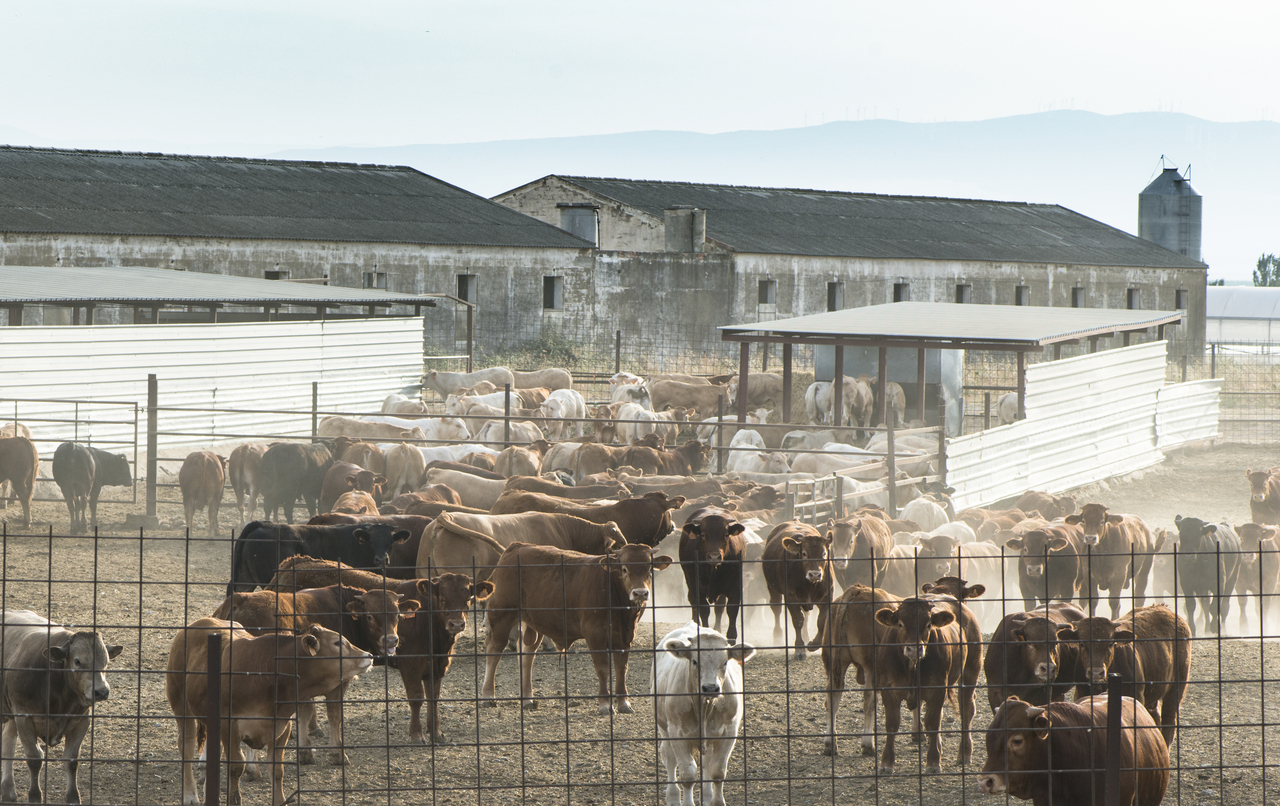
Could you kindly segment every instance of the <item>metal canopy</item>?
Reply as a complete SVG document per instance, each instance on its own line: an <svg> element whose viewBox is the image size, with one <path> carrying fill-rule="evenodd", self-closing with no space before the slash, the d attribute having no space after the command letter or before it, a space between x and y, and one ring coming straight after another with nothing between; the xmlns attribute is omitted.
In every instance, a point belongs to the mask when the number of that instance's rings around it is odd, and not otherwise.
<svg viewBox="0 0 1280 806"><path fill-rule="evenodd" d="M1086 338L1119 334L1179 323L1183 313L1119 309L1071 308L919 302L900 302L810 315L777 321L719 327L724 341L746 342L898 346L944 349L1026 350Z"/></svg>
<svg viewBox="0 0 1280 806"><path fill-rule="evenodd" d="M145 306L186 305L205 307L228 305L261 306L300 306L322 308L345 306L374 307L406 306L434 307L443 294L403 294L374 289L361 289L198 272L139 267L46 267L0 266L0 306L31 304L71 306L105 304Z"/></svg>

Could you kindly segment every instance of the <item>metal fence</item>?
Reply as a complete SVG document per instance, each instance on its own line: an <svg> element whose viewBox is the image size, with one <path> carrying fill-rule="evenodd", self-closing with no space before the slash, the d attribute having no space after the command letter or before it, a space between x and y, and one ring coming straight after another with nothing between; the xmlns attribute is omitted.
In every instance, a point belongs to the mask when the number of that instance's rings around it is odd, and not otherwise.
<svg viewBox="0 0 1280 806"><path fill-rule="evenodd" d="M294 741L285 755L284 792L297 803L649 803L662 801L666 783L649 674L661 637L690 619L678 564L657 573L653 598L637 624L627 680L634 713L597 713L596 653L579 645L564 654L532 653L533 708L521 705L517 653L505 652L498 665L495 708L482 693L486 659L485 631L478 612L470 613L440 693L440 719L445 741L424 746L409 740L406 695L396 670L377 665L349 688L343 710L346 766L330 764L325 739L316 736L317 765L300 764ZM179 802L182 782L176 723L165 694L169 642L188 624L213 612L225 595L231 543L180 534L81 537L4 534L0 593L6 608L32 610L125 647L106 672L111 696L97 703L80 755L79 786L85 803L161 804ZM743 634L758 653L743 665L744 710L739 739L724 775L727 803L989 803L975 783L986 757L985 731L991 720L985 677L977 680L973 759L959 763L962 722L948 705L940 716L941 772L927 773L925 747L912 742L909 712L896 739L897 762L891 775L879 768L887 740L883 708L877 715L872 739L877 756L861 756L861 700L852 673L834 726L841 754L823 755L828 729L825 699L829 683L819 656L801 660L788 650L796 640L785 612L775 626L757 566L749 569ZM1207 635L1202 626L1192 643L1189 684L1171 751L1167 803L1280 804L1280 763L1271 751L1280 736L1280 667L1273 644L1280 622L1258 629L1273 594L1249 601L1243 630L1235 637ZM981 615L985 634L1000 614L1024 609L1016 587L1007 581L969 604L995 605L995 612ZM50 801L64 790L62 765L45 765L39 776ZM243 781L243 803L265 803L270 796L267 781ZM542 606L570 616L561 585ZM1225 624L1234 632L1240 604L1217 595L1214 607L1232 607ZM1152 585L1152 596L1187 612L1163 587ZM218 802L226 802L226 764L218 768ZM29 781L18 744L18 786ZM1170 554L1167 581L1185 560ZM814 638L815 620L809 615L805 635ZM1140 603L1125 592L1123 610ZM426 602L415 618L434 616ZM828 635L827 650L844 645Z"/></svg>

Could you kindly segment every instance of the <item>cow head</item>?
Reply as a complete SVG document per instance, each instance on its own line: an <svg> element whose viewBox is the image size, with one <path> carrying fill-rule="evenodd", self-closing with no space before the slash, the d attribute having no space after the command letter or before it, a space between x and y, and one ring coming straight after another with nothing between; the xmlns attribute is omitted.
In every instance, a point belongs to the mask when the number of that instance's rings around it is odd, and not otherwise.
<svg viewBox="0 0 1280 806"><path fill-rule="evenodd" d="M1275 552L1277 547L1277 538L1280 534L1280 530L1275 527L1251 523L1247 523L1234 527L1240 540L1243 561L1249 563L1256 561L1258 553L1264 549L1263 542L1271 541L1271 545L1264 547L1269 552Z"/></svg>
<svg viewBox="0 0 1280 806"><path fill-rule="evenodd" d="M715 569L722 563L730 547L730 536L742 534L745 530L745 526L727 514L708 513L695 521L686 522L682 537L692 544L694 554L698 562L704 563Z"/></svg>
<svg viewBox="0 0 1280 806"><path fill-rule="evenodd" d="M674 560L668 555L653 555L653 548L639 544L628 544L615 551L611 551L604 560L615 582L626 594L631 606L644 608L651 595L653 583L653 572L667 568Z"/></svg>
<svg viewBox="0 0 1280 806"><path fill-rule="evenodd" d="M1217 526L1192 517L1184 518L1180 516L1175 516L1175 523L1178 533L1176 544L1182 552L1193 552L1212 551L1216 543Z"/></svg>
<svg viewBox="0 0 1280 806"><path fill-rule="evenodd" d="M917 534L913 539L913 544L920 547L917 556L917 566L919 574L927 578L935 578L949 576L951 569L951 555L960 544L959 539L948 535Z"/></svg>
<svg viewBox="0 0 1280 806"><path fill-rule="evenodd" d="M936 607L937 603L931 600L914 597L877 611L875 615L876 621L890 630L885 643L900 644L909 665L913 666L924 659L933 630L947 626L955 621L954 613L944 607Z"/></svg>
<svg viewBox="0 0 1280 806"><path fill-rule="evenodd" d="M1046 558L1048 554L1061 551L1069 547L1071 541L1048 530L1038 529L1007 539L1004 544L1009 548L1020 553L1020 561L1022 569L1028 577L1039 578L1044 576Z"/></svg>
<svg viewBox="0 0 1280 806"><path fill-rule="evenodd" d="M1086 680L1091 683L1102 683L1106 681L1108 671L1114 658L1116 643L1128 643L1135 640L1135 636L1131 629L1103 617L1089 617L1079 621L1072 627L1059 632L1059 637L1078 643L1080 663L1084 670Z"/></svg>
<svg viewBox="0 0 1280 806"><path fill-rule="evenodd" d="M1043 776L1050 767L1046 746L1051 722L1049 709L1030 705L1016 697L1010 697L999 707L986 735L987 760L982 771L977 777L980 792L984 794L1006 794L1024 800L1031 800L1037 775Z"/></svg>
<svg viewBox="0 0 1280 806"><path fill-rule="evenodd" d="M836 568L841 569L846 567L851 556L854 540L855 528L853 523L844 521L837 522L833 519L828 519L826 526L826 533L831 543L833 562Z"/></svg>
<svg viewBox="0 0 1280 806"><path fill-rule="evenodd" d="M699 440L688 440L679 450L684 456L688 462L692 473L696 474L704 468L712 453L710 445Z"/></svg>
<svg viewBox="0 0 1280 806"><path fill-rule="evenodd" d="M699 627L694 633L692 625L681 632L689 629L690 634L672 636L663 641L660 648L689 663L688 674L691 679L687 679L686 690L680 693L699 694L707 703L720 697L725 690L725 680L729 662L744 663L755 654L755 648L742 642L731 646L727 638L715 631Z"/></svg>
<svg viewBox="0 0 1280 806"><path fill-rule="evenodd" d="M1017 644L1023 668L1030 670L1038 681L1047 684L1055 680L1061 667L1062 640L1068 640L1073 630L1072 625L1058 623L1043 617L1032 617L1010 630L1009 635Z"/></svg>
<svg viewBox="0 0 1280 806"><path fill-rule="evenodd" d="M411 535L408 530L396 529L389 524L381 523L372 523L354 530L351 534L363 545L367 545L371 548L373 555L374 567L381 568L387 566L389 559L389 553L391 546L409 539Z"/></svg>
<svg viewBox="0 0 1280 806"><path fill-rule="evenodd" d="M1263 503L1266 498L1268 489L1269 481L1272 475L1270 471L1254 471L1248 468L1246 471L1246 477L1249 483L1251 501L1255 503Z"/></svg>
<svg viewBox="0 0 1280 806"><path fill-rule="evenodd" d="M411 599L402 599L398 593L382 590L371 590L356 597L345 606L353 621L357 621L368 645L373 647L375 654L394 656L399 643L398 628L400 618L413 618L421 603Z"/></svg>
<svg viewBox="0 0 1280 806"><path fill-rule="evenodd" d="M380 475L368 470L361 470L356 473L347 475L345 481L349 489L366 492L378 502L382 499L387 480L385 476Z"/></svg>
<svg viewBox="0 0 1280 806"><path fill-rule="evenodd" d="M369 653L359 649L339 633L314 624L307 632L297 636L297 658L317 663L317 668L300 667L299 676L302 689L315 685L317 677L328 681L336 678L344 683L351 681L371 668L374 657Z"/></svg>
<svg viewBox="0 0 1280 806"><path fill-rule="evenodd" d="M128 486L134 484L128 460L124 455L116 454L109 454L105 457L101 458L97 471L101 478L108 480L111 486ZM226 460L224 459L223 464L226 472Z"/></svg>
<svg viewBox="0 0 1280 806"><path fill-rule="evenodd" d="M1066 517L1065 522L1072 525L1079 525L1083 532L1084 543L1089 546L1096 546L1107 532L1109 526L1117 526L1123 522L1123 517L1118 515L1110 515L1106 506L1094 503L1084 505L1079 515L1072 514Z"/></svg>
<svg viewBox="0 0 1280 806"><path fill-rule="evenodd" d="M475 601L487 600L494 591L494 583L487 581L475 583L469 575L456 573L447 573L428 579L417 580L417 588L421 601L430 603L430 611L450 636L456 636L466 629L467 615Z"/></svg>
<svg viewBox="0 0 1280 806"><path fill-rule="evenodd" d="M950 596L958 601L962 602L968 599L982 596L986 591L985 586L979 583L969 584L959 577L953 576L941 576L932 583L926 582L921 585L921 592L926 594L943 595Z"/></svg>
<svg viewBox="0 0 1280 806"><path fill-rule="evenodd" d="M825 535L804 533L782 537L781 544L791 562L800 564L805 580L812 584L820 584L826 576L829 562L829 550L833 538L830 532Z"/></svg>
<svg viewBox="0 0 1280 806"><path fill-rule="evenodd" d="M110 686L104 675L110 660L119 656L124 647L119 645L106 645L97 632L77 631L63 643L49 646L43 654L49 662L51 671L63 671L69 689L78 698L80 707L87 708L93 703L109 699Z"/></svg>

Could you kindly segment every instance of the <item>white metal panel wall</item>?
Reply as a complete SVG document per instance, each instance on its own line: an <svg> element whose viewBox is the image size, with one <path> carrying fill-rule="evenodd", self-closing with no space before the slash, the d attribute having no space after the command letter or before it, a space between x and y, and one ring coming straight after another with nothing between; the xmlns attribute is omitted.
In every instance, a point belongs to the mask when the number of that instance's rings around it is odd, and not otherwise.
<svg viewBox="0 0 1280 806"><path fill-rule="evenodd" d="M70 404L12 402L24 398L133 401L145 410L147 374L157 374L160 406L281 410L299 413L160 412L159 430L196 432L185 436L162 436L158 441L160 449L208 444L212 441L262 435L309 435L312 381L319 383L319 407L328 411L377 412L384 396L421 380L423 339L422 318L387 318L296 322L0 328L0 419L71 419L76 407ZM133 425L96 420L121 420L123 409L80 405L79 410L93 409L95 421L79 425L32 422L34 436L43 440L91 439L107 444L133 436ZM38 446L44 456L52 456L53 443L43 442Z"/></svg>
<svg viewBox="0 0 1280 806"><path fill-rule="evenodd" d="M1157 447L1163 451L1189 442L1218 436L1219 394L1223 379L1214 379L1167 385L1159 393L1156 415Z"/></svg>

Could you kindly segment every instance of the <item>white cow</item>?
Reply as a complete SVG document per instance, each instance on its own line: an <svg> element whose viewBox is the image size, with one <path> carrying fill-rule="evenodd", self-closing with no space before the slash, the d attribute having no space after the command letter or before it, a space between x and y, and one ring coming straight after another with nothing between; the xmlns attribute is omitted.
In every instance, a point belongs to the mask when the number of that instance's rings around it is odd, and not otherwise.
<svg viewBox="0 0 1280 806"><path fill-rule="evenodd" d="M515 388L515 377L507 367L493 367L469 373L462 373L439 371L434 370L427 372L424 378L424 385L435 390L442 399L460 389L467 388L480 381L490 381L500 388L509 383Z"/></svg>
<svg viewBox="0 0 1280 806"><path fill-rule="evenodd" d="M997 414L1001 425L1010 424L1016 421L1017 417L1017 394L1014 392L1009 392L1000 396L997 402Z"/></svg>
<svg viewBox="0 0 1280 806"><path fill-rule="evenodd" d="M419 399L413 399L397 393L393 393L385 398L380 411L385 414L427 414L427 406Z"/></svg>
<svg viewBox="0 0 1280 806"><path fill-rule="evenodd" d="M582 395L573 389L558 389L551 392L541 408L541 413L546 419L550 438L554 441L560 441L567 425L572 437L579 437L585 433L586 403Z"/></svg>
<svg viewBox="0 0 1280 806"><path fill-rule="evenodd" d="M742 676L741 665L754 655L756 649L746 644L731 645L722 634L691 622L663 636L654 659L651 690L655 698L655 721L668 782L665 802L670 806L694 806L693 786L698 779L698 758L702 761L702 806L724 806L723 783L743 716Z"/></svg>
<svg viewBox="0 0 1280 806"><path fill-rule="evenodd" d="M483 445L500 450L506 447L504 440L506 433L503 420L488 420L483 424L474 437L474 442ZM510 425L510 441L514 444L526 444L543 438L543 434L537 424L531 421L512 421Z"/></svg>
<svg viewBox="0 0 1280 806"><path fill-rule="evenodd" d="M919 525L925 532L930 532L949 522L946 511L939 505L933 501L920 498L908 502L901 510L900 518L912 521Z"/></svg>
<svg viewBox="0 0 1280 806"><path fill-rule="evenodd" d="M832 384L828 382L815 382L808 387L805 394L805 409L810 423L819 424L832 424L831 415L831 398Z"/></svg>
<svg viewBox="0 0 1280 806"><path fill-rule="evenodd" d="M611 403L635 403L646 409L652 409L650 394L648 388L643 385L622 384L614 387L611 394Z"/></svg>
<svg viewBox="0 0 1280 806"><path fill-rule="evenodd" d="M496 457L499 451L472 443L468 443L417 448L422 455L426 464L435 461L460 461L470 453L485 453ZM385 449L393 442L379 446Z"/></svg>

